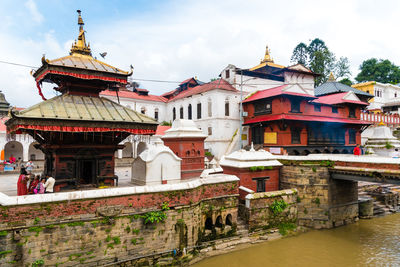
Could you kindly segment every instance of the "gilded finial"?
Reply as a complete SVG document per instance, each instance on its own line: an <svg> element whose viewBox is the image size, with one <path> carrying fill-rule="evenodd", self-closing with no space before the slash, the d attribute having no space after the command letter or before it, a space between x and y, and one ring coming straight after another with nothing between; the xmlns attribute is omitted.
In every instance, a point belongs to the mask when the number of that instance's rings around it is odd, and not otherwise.
<svg viewBox="0 0 400 267"><path fill-rule="evenodd" d="M328 79L328 82L335 82L336 80L332 72L331 72Z"/></svg>
<svg viewBox="0 0 400 267"><path fill-rule="evenodd" d="M268 47L268 44L266 47L266 50L264 58L261 62L261 63L272 62L272 63L274 62L271 56L270 55L270 51Z"/></svg>
<svg viewBox="0 0 400 267"><path fill-rule="evenodd" d="M81 15L81 10L77 10L78 16L79 33L78 38L74 43L71 48L70 53L71 55L74 54L88 55L91 56L91 52L90 45L87 45L86 42L85 36L85 32L83 28L84 23L82 18Z"/></svg>

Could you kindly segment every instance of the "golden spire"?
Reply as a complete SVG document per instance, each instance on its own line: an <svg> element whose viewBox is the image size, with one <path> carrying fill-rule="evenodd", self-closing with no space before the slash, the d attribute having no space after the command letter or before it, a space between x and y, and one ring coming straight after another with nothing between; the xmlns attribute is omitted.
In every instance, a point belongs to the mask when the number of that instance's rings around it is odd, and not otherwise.
<svg viewBox="0 0 400 267"><path fill-rule="evenodd" d="M264 58L261 62L262 63L270 62L272 63L274 62L271 56L270 57L270 52L267 44L266 49L266 50Z"/></svg>
<svg viewBox="0 0 400 267"><path fill-rule="evenodd" d="M328 82L335 82L336 80L332 72L331 72L328 79Z"/></svg>
<svg viewBox="0 0 400 267"><path fill-rule="evenodd" d="M75 40L74 44L73 44L71 49L70 52L71 56L72 54L91 55L90 43L89 45L86 44L85 33L84 29L83 28L84 23L82 18L81 15L81 11L79 10L77 10L78 15L78 19L79 31L78 40Z"/></svg>

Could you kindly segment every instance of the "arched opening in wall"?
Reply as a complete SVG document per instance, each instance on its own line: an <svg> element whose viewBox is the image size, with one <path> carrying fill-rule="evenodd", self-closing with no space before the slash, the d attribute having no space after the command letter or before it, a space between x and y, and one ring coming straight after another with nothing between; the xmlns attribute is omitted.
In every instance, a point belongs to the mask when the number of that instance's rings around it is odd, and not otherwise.
<svg viewBox="0 0 400 267"><path fill-rule="evenodd" d="M45 157L44 153L40 150L35 148L34 146L39 143L36 142L29 144L28 155L29 160L35 161L38 160L44 160L45 158Z"/></svg>
<svg viewBox="0 0 400 267"><path fill-rule="evenodd" d="M222 216L220 215L216 218L215 227L220 228L224 227L223 226L223 223Z"/></svg>
<svg viewBox="0 0 400 267"><path fill-rule="evenodd" d="M141 107L141 112L142 114L146 114L146 108L145 107Z"/></svg>
<svg viewBox="0 0 400 267"><path fill-rule="evenodd" d="M188 106L188 119L191 120L192 120L192 106L190 103Z"/></svg>
<svg viewBox="0 0 400 267"><path fill-rule="evenodd" d="M176 108L174 107L172 111L173 115L173 120L177 119L176 118Z"/></svg>
<svg viewBox="0 0 400 267"><path fill-rule="evenodd" d="M294 150L290 153L288 154L292 155L300 155L300 152L296 150Z"/></svg>
<svg viewBox="0 0 400 267"><path fill-rule="evenodd" d="M212 218L211 217L207 217L205 223L205 229L208 230L212 230L213 226Z"/></svg>
<svg viewBox="0 0 400 267"><path fill-rule="evenodd" d="M183 107L180 107L180 119L184 119L184 112Z"/></svg>
<svg viewBox="0 0 400 267"><path fill-rule="evenodd" d="M342 154L349 154L349 151L345 149L342 151Z"/></svg>
<svg viewBox="0 0 400 267"><path fill-rule="evenodd" d="M316 149L312 152L315 154L320 154L321 153L320 150Z"/></svg>
<svg viewBox="0 0 400 267"><path fill-rule="evenodd" d="M9 159L12 155L17 161L18 163L18 160L22 160L23 158L23 147L21 143L17 141L11 141L7 143L4 148L4 152L5 160L9 160Z"/></svg>
<svg viewBox="0 0 400 267"><path fill-rule="evenodd" d="M133 156L133 149L132 144L133 143L127 142L124 144L125 146L122 151L122 157L125 158L132 158Z"/></svg>
<svg viewBox="0 0 400 267"><path fill-rule="evenodd" d="M230 98L226 97L225 102L225 116L229 116L230 112L229 111L229 99Z"/></svg>
<svg viewBox="0 0 400 267"><path fill-rule="evenodd" d="M158 122L159 114L159 109L157 108L155 108L154 112L154 116L155 120L157 120Z"/></svg>
<svg viewBox="0 0 400 267"><path fill-rule="evenodd" d="M341 152L337 149L336 149L331 153L335 154L339 154Z"/></svg>
<svg viewBox="0 0 400 267"><path fill-rule="evenodd" d="M225 221L225 225L233 226L232 225L232 215L230 214L229 213L226 217Z"/></svg>
<svg viewBox="0 0 400 267"><path fill-rule="evenodd" d="M303 150L301 154L304 155L306 155L310 154L310 151L308 150Z"/></svg>
<svg viewBox="0 0 400 267"><path fill-rule="evenodd" d="M326 149L322 152L325 154L329 154L332 152L328 149Z"/></svg>

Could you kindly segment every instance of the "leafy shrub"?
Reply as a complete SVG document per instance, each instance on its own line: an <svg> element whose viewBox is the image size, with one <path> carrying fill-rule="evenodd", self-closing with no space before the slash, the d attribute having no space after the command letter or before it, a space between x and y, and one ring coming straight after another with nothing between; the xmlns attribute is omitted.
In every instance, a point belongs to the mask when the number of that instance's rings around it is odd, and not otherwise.
<svg viewBox="0 0 400 267"><path fill-rule="evenodd" d="M275 216L280 214L281 213L288 207L288 203L287 203L283 200L276 200L268 207Z"/></svg>

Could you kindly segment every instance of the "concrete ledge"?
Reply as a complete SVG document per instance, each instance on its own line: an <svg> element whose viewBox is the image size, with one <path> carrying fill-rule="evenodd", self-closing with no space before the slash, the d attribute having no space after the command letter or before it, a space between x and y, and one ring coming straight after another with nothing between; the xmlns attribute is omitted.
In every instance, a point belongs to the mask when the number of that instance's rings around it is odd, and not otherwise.
<svg viewBox="0 0 400 267"><path fill-rule="evenodd" d="M264 192L249 194L246 196L246 200L264 198L275 197L279 196L288 195L297 194L297 189L293 188L295 189L288 189L276 191Z"/></svg>
<svg viewBox="0 0 400 267"><path fill-rule="evenodd" d="M214 184L239 181L239 178L233 175L220 174L218 175L212 175L206 178L193 180L186 182L170 184L147 186L118 187L92 190L83 190L71 192L42 194L19 196L8 196L0 192L0 205L5 206L22 205L38 203L44 203L66 201L88 199L103 198L127 195L173 191L182 190L187 190L197 188L203 185Z"/></svg>
<svg viewBox="0 0 400 267"><path fill-rule="evenodd" d="M250 194L256 193L254 191L250 189L243 186L241 186L240 185L239 190L242 190Z"/></svg>

